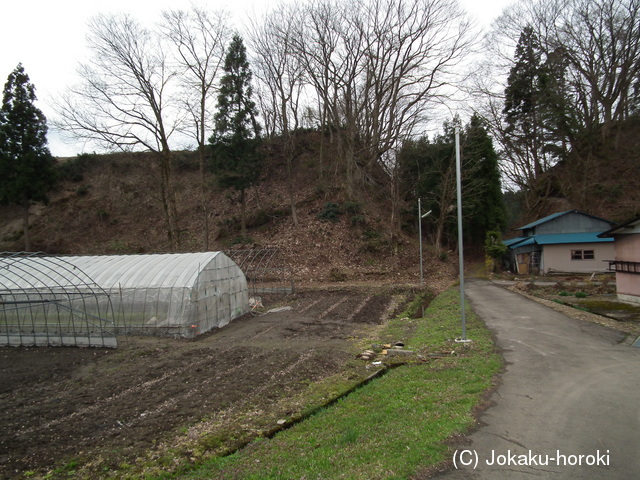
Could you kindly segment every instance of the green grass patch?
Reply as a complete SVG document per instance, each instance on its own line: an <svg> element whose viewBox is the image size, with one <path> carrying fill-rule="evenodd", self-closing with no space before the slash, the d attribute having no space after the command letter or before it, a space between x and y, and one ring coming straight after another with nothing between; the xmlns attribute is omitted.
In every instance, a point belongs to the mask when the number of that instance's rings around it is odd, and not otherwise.
<svg viewBox="0 0 640 480"><path fill-rule="evenodd" d="M600 310L605 311L613 311L634 312L638 312L640 315L640 306L635 305L621 302L610 301L604 300L589 300L582 303L591 310L596 311Z"/></svg>
<svg viewBox="0 0 640 480"><path fill-rule="evenodd" d="M421 354L409 364L389 370L387 374L365 385L328 407L321 409L305 420L269 439L261 439L232 455L206 460L189 472L183 472L180 478L203 479L288 479L293 478L354 479L406 479L420 469L435 465L450 458L451 453L446 441L450 436L465 432L475 423L474 410L483 400L483 394L492 386L495 375L502 367L501 359L494 346L490 333L470 310L467 315L467 336L474 341L469 344L457 344L452 339L461 336L459 290L451 289L435 299L420 319L409 319L406 312L388 324L380 336L404 341L406 347ZM441 358L432 359L431 354L437 354Z"/></svg>

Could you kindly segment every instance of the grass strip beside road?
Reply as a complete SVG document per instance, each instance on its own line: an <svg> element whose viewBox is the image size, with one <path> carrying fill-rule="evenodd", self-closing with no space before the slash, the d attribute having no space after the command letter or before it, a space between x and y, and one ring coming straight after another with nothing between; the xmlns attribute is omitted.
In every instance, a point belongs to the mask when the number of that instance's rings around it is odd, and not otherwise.
<svg viewBox="0 0 640 480"><path fill-rule="evenodd" d="M484 395L493 385L495 377L502 367L502 360L495 348L490 333L470 310L467 315L467 337L473 340L468 345L452 341L461 334L459 291L453 287L439 296L431 303L422 318L411 320L409 311L389 322L381 333L382 340L403 340L406 349L421 354L408 364L389 370L387 374L369 383L303 421L269 439L259 439L233 455L206 460L189 472L184 472L179 478L200 479L295 479L308 478L337 479L405 479L434 468L451 459L451 453L448 438L467 432L476 422L475 413L484 401ZM421 303L417 298L414 309Z"/></svg>

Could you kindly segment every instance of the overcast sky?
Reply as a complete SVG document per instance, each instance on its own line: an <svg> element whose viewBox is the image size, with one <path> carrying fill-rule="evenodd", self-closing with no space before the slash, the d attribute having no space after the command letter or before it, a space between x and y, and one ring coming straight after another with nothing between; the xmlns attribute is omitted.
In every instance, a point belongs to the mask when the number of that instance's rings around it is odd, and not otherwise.
<svg viewBox="0 0 640 480"><path fill-rule="evenodd" d="M12 0L2 4L3 21L0 30L0 83L3 87L7 77L18 64L22 63L36 89L39 107L49 119L55 115L50 106L52 99L76 80L75 74L78 64L87 58L86 43L87 23L90 18L99 13L111 13L126 12L138 19L156 20L162 10L190 9L193 0ZM241 24L243 16L260 11L279 2L275 0L235 0L229 1L215 0L201 1L196 4L215 10L226 8L234 14L235 21ZM482 25L488 25L512 0L459 0L465 9ZM50 128L49 145L54 156L71 156L82 152L82 147L64 144Z"/></svg>

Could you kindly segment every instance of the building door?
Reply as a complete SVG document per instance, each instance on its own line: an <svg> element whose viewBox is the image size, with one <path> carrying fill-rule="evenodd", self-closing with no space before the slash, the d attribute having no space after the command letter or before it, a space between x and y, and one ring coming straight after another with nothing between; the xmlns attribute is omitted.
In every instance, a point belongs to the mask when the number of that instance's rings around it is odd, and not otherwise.
<svg viewBox="0 0 640 480"><path fill-rule="evenodd" d="M529 272L530 257L530 253L523 253L521 254L517 254L516 259L517 274L528 274Z"/></svg>

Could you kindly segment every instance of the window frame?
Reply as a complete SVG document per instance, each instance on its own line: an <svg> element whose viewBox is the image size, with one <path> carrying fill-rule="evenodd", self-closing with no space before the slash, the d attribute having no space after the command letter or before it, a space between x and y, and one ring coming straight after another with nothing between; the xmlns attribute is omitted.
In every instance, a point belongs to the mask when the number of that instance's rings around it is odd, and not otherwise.
<svg viewBox="0 0 640 480"><path fill-rule="evenodd" d="M595 260L595 249L573 249L570 252L572 262L573 261Z"/></svg>

